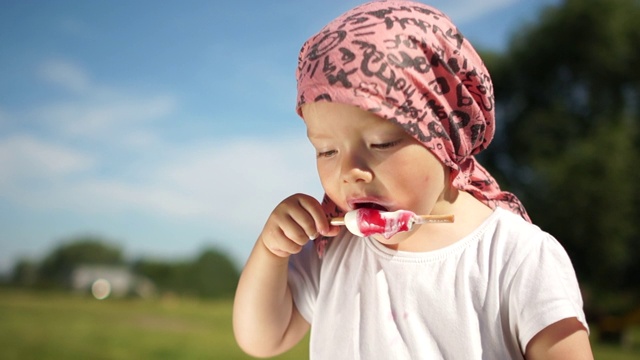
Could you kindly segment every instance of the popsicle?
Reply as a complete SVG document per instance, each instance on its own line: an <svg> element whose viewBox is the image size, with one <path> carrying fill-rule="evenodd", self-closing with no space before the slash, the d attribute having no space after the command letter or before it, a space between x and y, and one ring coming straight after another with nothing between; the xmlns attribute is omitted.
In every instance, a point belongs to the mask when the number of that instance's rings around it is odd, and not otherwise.
<svg viewBox="0 0 640 360"><path fill-rule="evenodd" d="M449 223L454 221L454 215L419 215L407 210L399 210L392 212L388 212L380 210L367 208L362 208L345 213L344 218L335 218L331 219L331 225L344 225L352 233L357 236L370 236L376 234L380 234L388 239L399 232L411 230L414 224L433 223Z"/></svg>

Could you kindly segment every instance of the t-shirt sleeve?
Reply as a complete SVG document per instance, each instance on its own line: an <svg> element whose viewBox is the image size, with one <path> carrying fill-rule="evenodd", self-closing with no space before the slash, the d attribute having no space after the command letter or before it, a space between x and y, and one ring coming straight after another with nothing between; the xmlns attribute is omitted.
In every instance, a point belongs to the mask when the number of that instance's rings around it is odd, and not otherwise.
<svg viewBox="0 0 640 360"><path fill-rule="evenodd" d="M320 270L322 261L318 256L312 240L305 245L300 253L292 255L289 260L288 281L296 308L307 322L311 323L314 311L316 299L317 299L320 280Z"/></svg>
<svg viewBox="0 0 640 360"><path fill-rule="evenodd" d="M527 249L521 252L522 261L515 272L510 290L510 310L513 326L523 353L528 343L535 335L548 326L561 320L576 317L588 331L588 326L583 309L583 303L576 275L569 257L565 250L558 241L546 233L542 238L533 240L528 244Z"/></svg>

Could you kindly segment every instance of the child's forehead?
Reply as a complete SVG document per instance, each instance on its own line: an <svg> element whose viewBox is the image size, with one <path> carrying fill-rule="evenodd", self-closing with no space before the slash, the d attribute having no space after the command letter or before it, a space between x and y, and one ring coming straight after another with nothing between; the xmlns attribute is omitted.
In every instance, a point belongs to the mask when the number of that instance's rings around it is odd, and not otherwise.
<svg viewBox="0 0 640 360"><path fill-rule="evenodd" d="M335 134L342 132L350 132L354 131L366 134L397 133L405 133L405 129L398 124L383 118L369 111L363 110L356 106L348 104L328 102L323 101L306 104L302 106L302 112L304 121L307 128L307 133L310 138L318 138L316 139L328 138Z"/></svg>
<svg viewBox="0 0 640 360"><path fill-rule="evenodd" d="M305 121L305 123L309 121L318 121L336 120L343 121L366 120L373 122L386 122L386 120L372 112L362 109L358 106L347 103L323 101L304 104L301 108L302 116Z"/></svg>

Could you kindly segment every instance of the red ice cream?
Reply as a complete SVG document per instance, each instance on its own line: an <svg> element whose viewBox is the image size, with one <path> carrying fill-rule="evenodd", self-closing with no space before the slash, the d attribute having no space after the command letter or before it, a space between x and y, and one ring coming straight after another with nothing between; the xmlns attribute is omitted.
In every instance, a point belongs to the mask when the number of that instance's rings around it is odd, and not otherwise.
<svg viewBox="0 0 640 360"><path fill-rule="evenodd" d="M400 210L393 212L386 212L374 209L362 208L348 213L345 217L345 224L349 230L356 235L361 236L368 236L380 234L387 239L402 231L409 231L416 220L416 214L407 210Z"/></svg>

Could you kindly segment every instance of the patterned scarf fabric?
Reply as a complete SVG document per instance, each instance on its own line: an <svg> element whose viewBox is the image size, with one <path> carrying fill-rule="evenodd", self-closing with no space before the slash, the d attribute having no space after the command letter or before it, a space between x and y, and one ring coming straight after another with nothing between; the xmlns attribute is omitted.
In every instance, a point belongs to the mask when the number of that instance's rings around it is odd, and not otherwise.
<svg viewBox="0 0 640 360"><path fill-rule="evenodd" d="M496 181L473 157L487 146L494 136L495 117L493 85L489 74L480 57L447 16L435 8L417 2L388 0L366 3L347 12L331 22L305 43L300 51L296 75L298 87L297 112L301 115L301 106L307 102L330 101L354 105L398 124L433 153L454 174L453 186L469 193L491 208L503 207L529 220L523 205L513 194L501 191ZM326 195L323 204L328 216L340 216L341 211ZM315 240L321 256L329 238Z"/></svg>

